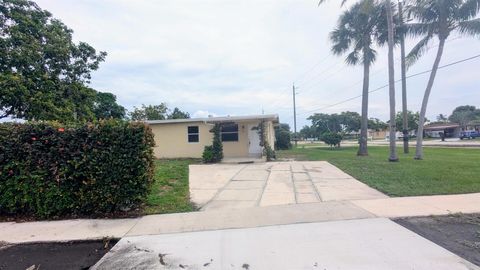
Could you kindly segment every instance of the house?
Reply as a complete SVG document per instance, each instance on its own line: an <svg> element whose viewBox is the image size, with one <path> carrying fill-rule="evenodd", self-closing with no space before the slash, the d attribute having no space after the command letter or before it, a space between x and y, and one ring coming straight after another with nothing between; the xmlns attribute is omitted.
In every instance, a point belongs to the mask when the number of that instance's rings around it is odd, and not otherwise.
<svg viewBox="0 0 480 270"><path fill-rule="evenodd" d="M426 137L439 138L441 137L440 133L444 133L445 137L450 138L458 138L460 135L461 130L462 130L459 124L455 123L450 123L446 122L448 123L435 123L429 124L424 126L424 133Z"/></svg>
<svg viewBox="0 0 480 270"><path fill-rule="evenodd" d="M157 158L201 158L205 146L212 145L213 135L210 131L215 124L221 124L221 137L223 144L223 149L224 157L228 158L239 157L261 157L263 153L263 148L260 144L260 138L258 128L259 124L263 122L265 125L265 134L266 140L273 149L275 138L274 125L278 124L279 119L277 114L267 115L233 116L182 119L160 120L146 121L150 126L154 134L154 138L156 145L154 149L154 153Z"/></svg>

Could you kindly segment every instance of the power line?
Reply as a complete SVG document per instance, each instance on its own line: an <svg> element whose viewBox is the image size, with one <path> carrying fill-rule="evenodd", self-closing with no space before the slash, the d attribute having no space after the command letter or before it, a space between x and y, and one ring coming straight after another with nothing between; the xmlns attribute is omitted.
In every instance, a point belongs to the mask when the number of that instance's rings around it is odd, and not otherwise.
<svg viewBox="0 0 480 270"><path fill-rule="evenodd" d="M299 114L306 114L321 110L339 105L350 101L358 98L362 97L362 95L358 95L341 101L333 104L322 107L312 110L300 113L296 113ZM438 69L442 69L451 66L458 64L475 59L480 57L480 54L470 57L457 61L438 67ZM425 74L430 72L433 70L426 70L428 71L424 71L410 75L406 77L407 79ZM372 93L380 90L385 88L389 86L388 84L382 86L369 91L369 93ZM395 81L395 83L397 83L401 81L401 79Z"/></svg>

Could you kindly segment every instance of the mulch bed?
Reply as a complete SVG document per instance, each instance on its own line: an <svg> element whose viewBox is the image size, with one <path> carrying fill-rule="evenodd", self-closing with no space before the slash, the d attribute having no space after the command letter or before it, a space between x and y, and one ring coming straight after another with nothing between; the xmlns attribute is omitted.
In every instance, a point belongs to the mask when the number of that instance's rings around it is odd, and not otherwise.
<svg viewBox="0 0 480 270"><path fill-rule="evenodd" d="M444 216L421 217L403 218L394 220L394 221L437 244L473 263L480 266L480 213L476 214L459 214Z"/></svg>
<svg viewBox="0 0 480 270"><path fill-rule="evenodd" d="M33 243L13 245L8 245L0 243L0 270L23 270L27 269L31 270L54 269L88 269L92 266L99 260L115 245L118 240L114 239L107 239L95 241L79 241L56 243Z"/></svg>

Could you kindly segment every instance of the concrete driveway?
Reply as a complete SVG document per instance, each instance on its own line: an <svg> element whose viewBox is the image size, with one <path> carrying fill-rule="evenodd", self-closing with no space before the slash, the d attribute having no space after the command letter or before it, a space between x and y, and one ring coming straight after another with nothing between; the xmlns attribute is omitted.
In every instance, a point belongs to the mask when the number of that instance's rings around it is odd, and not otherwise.
<svg viewBox="0 0 480 270"><path fill-rule="evenodd" d="M277 162L246 164L191 165L189 169L190 199L203 210L222 209L234 209L252 207L322 202L323 201L343 201L387 198L387 196L376 190L371 188L350 176L328 162L322 161L314 161L310 162Z"/></svg>

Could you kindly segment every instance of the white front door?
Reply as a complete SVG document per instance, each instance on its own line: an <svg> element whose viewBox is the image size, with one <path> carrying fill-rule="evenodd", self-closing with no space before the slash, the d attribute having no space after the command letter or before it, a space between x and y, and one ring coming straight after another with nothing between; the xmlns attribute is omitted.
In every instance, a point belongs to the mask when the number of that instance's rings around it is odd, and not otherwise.
<svg viewBox="0 0 480 270"><path fill-rule="evenodd" d="M261 156L262 152L262 148L260 145L260 139L257 128L257 125L248 125L248 130L249 150L249 155L252 156Z"/></svg>

